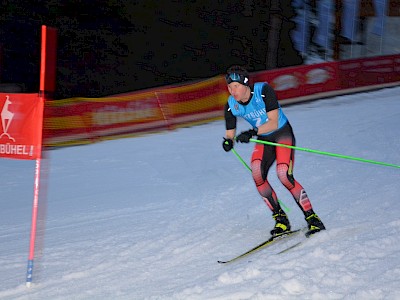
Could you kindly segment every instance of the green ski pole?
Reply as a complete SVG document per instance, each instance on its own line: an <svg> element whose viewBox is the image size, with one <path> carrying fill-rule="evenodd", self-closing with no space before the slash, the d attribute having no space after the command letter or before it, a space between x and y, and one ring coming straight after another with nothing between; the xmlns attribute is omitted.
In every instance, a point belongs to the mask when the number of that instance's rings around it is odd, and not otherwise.
<svg viewBox="0 0 400 300"><path fill-rule="evenodd" d="M400 168L400 165L398 165L382 162L371 160L355 157L344 155L338 154L322 151L305 148L294 146L282 144L266 141L254 139L250 139L251 142L276 146L282 147L304 151L317 154L335 157L351 160L357 161L374 164L386 166L391 167Z"/></svg>

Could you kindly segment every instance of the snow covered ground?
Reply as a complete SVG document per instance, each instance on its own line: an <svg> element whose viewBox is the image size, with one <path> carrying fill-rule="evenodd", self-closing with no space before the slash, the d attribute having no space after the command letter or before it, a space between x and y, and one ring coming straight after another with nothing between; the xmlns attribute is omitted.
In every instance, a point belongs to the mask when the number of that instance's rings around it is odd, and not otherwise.
<svg viewBox="0 0 400 300"><path fill-rule="evenodd" d="M285 241L274 247L264 249L249 258L225 265L218 264L217 260L230 258L265 240L274 223L268 209L256 192L250 174L234 155L223 151L221 145L224 128L223 120L209 124L139 137L49 151L43 165L42 181L48 187L41 190L40 219L32 288L25 287L33 193L34 161L0 160L0 268L0 299L325 299L400 299L400 204L399 199L400 169L297 151L296 156L295 176L305 187L316 211L325 223L327 230L316 235L291 251L277 256L280 248L290 245L294 240ZM316 101L284 108L295 130L298 146L400 165L400 87ZM294 228L306 226L303 217L290 195L278 181L273 170L270 179L279 197L290 209L289 216ZM240 144L235 149L248 162L253 145ZM240 123L240 130L249 128L245 123Z"/></svg>

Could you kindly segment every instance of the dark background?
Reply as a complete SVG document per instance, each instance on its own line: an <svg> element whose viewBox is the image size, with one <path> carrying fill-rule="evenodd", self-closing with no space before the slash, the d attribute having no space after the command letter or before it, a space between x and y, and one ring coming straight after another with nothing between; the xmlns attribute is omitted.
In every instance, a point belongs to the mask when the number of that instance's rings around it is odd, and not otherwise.
<svg viewBox="0 0 400 300"><path fill-rule="evenodd" d="M58 32L57 75L55 99L59 99L78 96L99 97L160 86L207 78L221 74L232 64L239 64L247 67L250 72L264 70L270 68L266 61L267 53L272 44L278 48L275 67L280 67L301 64L303 60L294 48L288 33L295 27L291 20L295 13L289 0L279 1L220 1L216 0L190 1L63 1L56 0L36 1L2 0L0 24L0 83L18 83L23 85L26 92L37 92L39 87L40 49L40 36L41 24L57 28ZM272 16L277 16L282 22L277 41L269 39L271 27L270 23Z"/></svg>

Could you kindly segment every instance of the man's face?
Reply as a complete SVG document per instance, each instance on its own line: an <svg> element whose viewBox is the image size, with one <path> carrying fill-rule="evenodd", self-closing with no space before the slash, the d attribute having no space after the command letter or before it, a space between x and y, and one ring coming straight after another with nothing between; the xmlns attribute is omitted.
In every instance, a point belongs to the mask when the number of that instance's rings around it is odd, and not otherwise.
<svg viewBox="0 0 400 300"><path fill-rule="evenodd" d="M233 96L236 101L247 102L247 93L248 87L237 82L230 82L232 83L228 84L228 89L229 93Z"/></svg>

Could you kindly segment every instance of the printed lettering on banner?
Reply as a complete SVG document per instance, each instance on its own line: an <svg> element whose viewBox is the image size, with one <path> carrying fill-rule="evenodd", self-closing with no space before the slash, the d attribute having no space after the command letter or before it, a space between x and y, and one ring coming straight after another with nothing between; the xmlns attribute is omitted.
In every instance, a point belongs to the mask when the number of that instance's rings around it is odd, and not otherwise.
<svg viewBox="0 0 400 300"><path fill-rule="evenodd" d="M0 137L0 157L22 159L35 159L40 157L41 153L43 114L43 101L41 101L37 94L0 94L0 116L1 120Z"/></svg>

